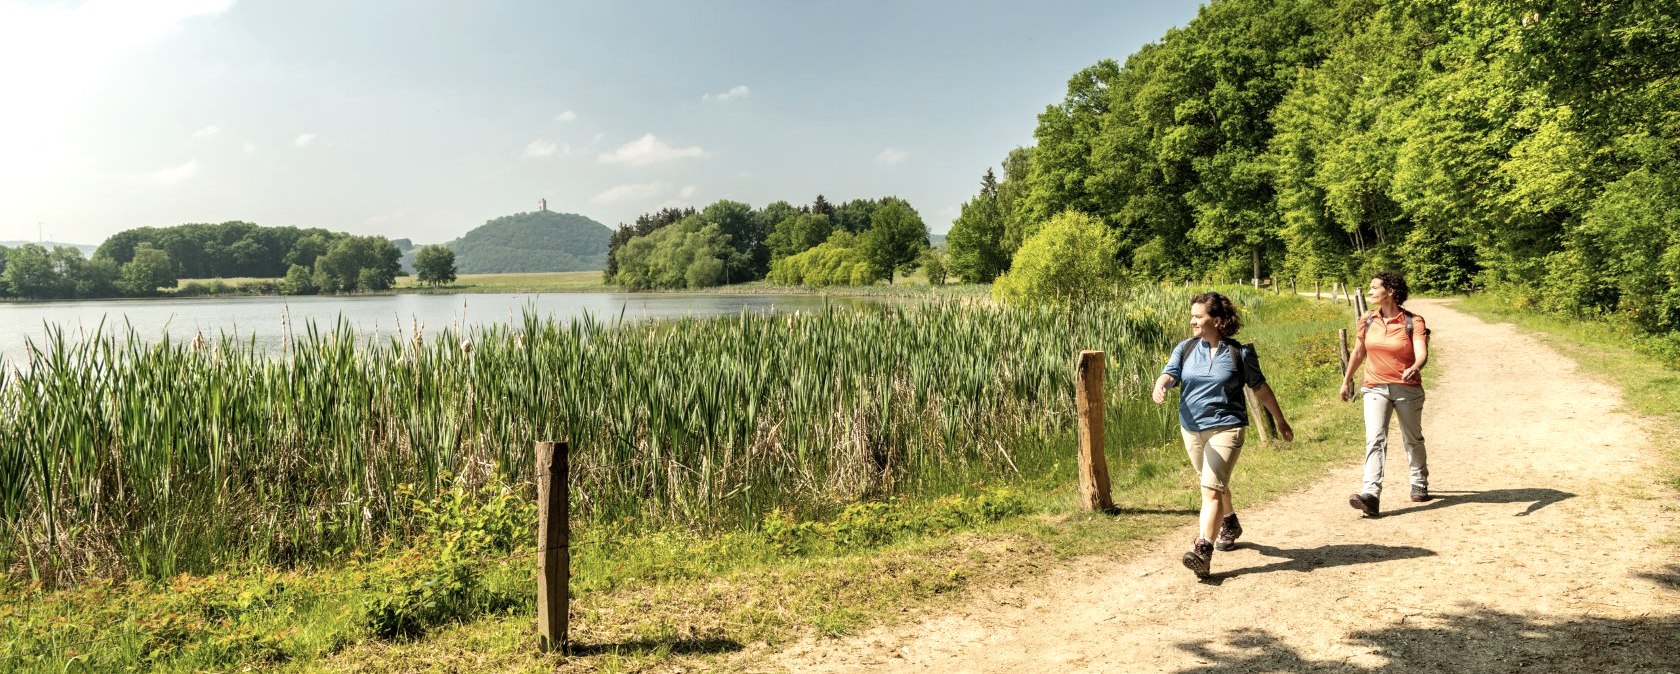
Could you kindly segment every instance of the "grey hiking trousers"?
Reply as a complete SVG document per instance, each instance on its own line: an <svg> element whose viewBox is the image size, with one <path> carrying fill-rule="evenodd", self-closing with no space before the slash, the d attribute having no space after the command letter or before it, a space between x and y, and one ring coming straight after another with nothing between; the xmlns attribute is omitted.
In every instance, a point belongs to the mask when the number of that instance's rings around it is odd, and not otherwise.
<svg viewBox="0 0 1680 674"><path fill-rule="evenodd" d="M1422 387L1393 384L1362 388L1367 443L1363 479L1363 493L1381 496L1388 441L1390 415L1397 417L1410 468L1410 485L1414 488L1428 488L1427 457L1422 429L1422 411L1426 395Z"/></svg>

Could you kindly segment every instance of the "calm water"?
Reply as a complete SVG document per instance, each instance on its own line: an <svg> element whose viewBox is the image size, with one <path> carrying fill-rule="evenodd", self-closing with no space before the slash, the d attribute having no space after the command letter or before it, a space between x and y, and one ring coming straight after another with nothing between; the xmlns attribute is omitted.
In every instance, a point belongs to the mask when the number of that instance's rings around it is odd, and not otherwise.
<svg viewBox="0 0 1680 674"><path fill-rule="evenodd" d="M426 334L434 336L445 329L497 324L519 324L527 307L542 316L564 322L588 313L607 321L693 316L709 316L821 309L825 304L854 305L884 301L870 298L793 295L761 296L558 293L544 294L391 295L356 297L261 297L0 303L0 357L15 364L25 361L28 342L43 343L48 324L61 328L69 340L92 334L103 322L105 334L125 334L131 327L144 341L189 340L201 332L207 339L224 333L255 342L260 350L279 352L288 318L293 335L302 335L310 321L325 331L345 320L359 334L408 335L417 320Z"/></svg>

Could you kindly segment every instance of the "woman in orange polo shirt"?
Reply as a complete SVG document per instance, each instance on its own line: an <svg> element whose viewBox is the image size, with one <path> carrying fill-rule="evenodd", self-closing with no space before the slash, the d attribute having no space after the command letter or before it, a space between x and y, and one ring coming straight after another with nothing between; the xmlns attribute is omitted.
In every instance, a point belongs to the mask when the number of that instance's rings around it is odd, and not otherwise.
<svg viewBox="0 0 1680 674"><path fill-rule="evenodd" d="M1408 458L1410 470L1411 502L1429 501L1427 455L1422 429L1422 412L1425 399L1421 371L1428 361L1428 329L1424 318L1402 308L1410 293L1403 276L1394 271L1384 271L1372 277L1368 294L1369 303L1377 308L1360 318L1357 338L1339 394L1344 401L1352 399L1352 380L1362 363L1366 364L1362 385L1366 431L1366 454L1362 490L1349 496L1349 504L1367 517L1379 517L1390 417L1397 417Z"/></svg>

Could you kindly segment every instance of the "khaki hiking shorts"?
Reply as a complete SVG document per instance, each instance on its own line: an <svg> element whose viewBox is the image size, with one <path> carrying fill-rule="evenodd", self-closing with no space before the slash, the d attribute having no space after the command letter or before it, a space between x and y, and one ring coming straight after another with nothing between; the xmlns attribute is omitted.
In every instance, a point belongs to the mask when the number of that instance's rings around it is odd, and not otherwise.
<svg viewBox="0 0 1680 674"><path fill-rule="evenodd" d="M1202 431L1192 431L1181 428L1183 439L1192 465L1199 474L1201 486L1220 491L1226 491L1235 464L1239 457L1244 443L1246 426L1236 426Z"/></svg>

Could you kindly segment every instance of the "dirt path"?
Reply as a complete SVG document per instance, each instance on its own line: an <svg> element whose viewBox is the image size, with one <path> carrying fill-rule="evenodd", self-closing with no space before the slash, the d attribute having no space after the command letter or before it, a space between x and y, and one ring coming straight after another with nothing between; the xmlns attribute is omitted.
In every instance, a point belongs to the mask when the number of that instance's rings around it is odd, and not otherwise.
<svg viewBox="0 0 1680 674"><path fill-rule="evenodd" d="M1428 371L1425 421L1435 502L1407 503L1405 455L1396 430L1390 446L1383 519L1362 520L1345 499L1359 484L1359 467L1350 464L1323 481L1262 508L1241 509L1246 532L1238 550L1214 555L1214 578L1200 583L1177 561L1194 534L1192 524L1119 560L1090 560L1019 587L987 593L955 612L879 629L854 637L805 641L776 656L771 666L797 672L1273 672L1318 671L1393 672L1596 671L1680 673L1680 549L1672 543L1680 528L1677 495L1659 479L1660 456L1642 422L1619 409L1619 392L1579 373L1575 364L1509 325L1491 325L1432 301L1416 300L1410 306L1430 319L1438 347Z"/></svg>

